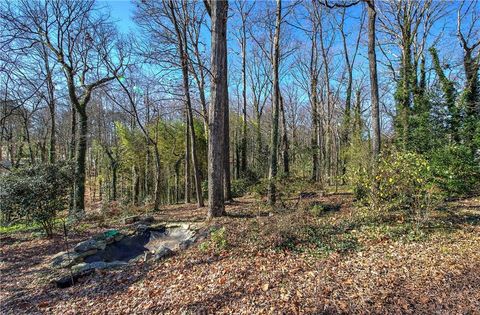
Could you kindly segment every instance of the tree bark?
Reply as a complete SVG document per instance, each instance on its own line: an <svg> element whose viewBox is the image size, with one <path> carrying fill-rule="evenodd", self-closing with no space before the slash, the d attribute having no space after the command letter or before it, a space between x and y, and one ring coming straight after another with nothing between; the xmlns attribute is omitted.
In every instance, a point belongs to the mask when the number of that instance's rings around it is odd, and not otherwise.
<svg viewBox="0 0 480 315"><path fill-rule="evenodd" d="M242 35L241 39L242 61L242 99L243 103L242 112L243 116L242 117L242 131L241 154L241 173L245 174L247 167L247 107L246 84L246 79L247 81L246 74L246 16L242 13Z"/></svg>
<svg viewBox="0 0 480 315"><path fill-rule="evenodd" d="M282 96L280 94L280 108L282 116L282 143L283 149L282 153L283 163L283 172L288 176L290 171L289 150L288 132L285 113L284 100Z"/></svg>
<svg viewBox="0 0 480 315"><path fill-rule="evenodd" d="M190 153L192 160L194 174L197 203L198 207L203 207L204 205L201 186L201 181L196 149L196 140L193 115L191 101L189 79L188 74L189 60L187 52L187 22L186 15L187 9L183 7L185 14L185 23L181 31L176 15L173 1L169 1L169 5L172 18L177 36L181 67L182 71L183 85L187 118L187 137L189 132L190 137L189 142L187 138L187 145L190 145ZM190 175L186 171L186 177ZM184 1L183 6L187 5Z"/></svg>
<svg viewBox="0 0 480 315"><path fill-rule="evenodd" d="M161 170L160 172L161 165L160 154L157 146L155 146L154 149L155 160L156 172L155 183L155 187L154 196L155 194L154 203L154 211L158 211L160 208L161 180Z"/></svg>
<svg viewBox="0 0 480 315"><path fill-rule="evenodd" d="M204 1L211 18L211 99L209 111L209 127L208 150L208 191L209 195L208 218L216 217L224 215L224 164L225 149L224 140L225 110L227 90L225 74L227 73L227 47L226 34L228 5L228 1Z"/></svg>
<svg viewBox="0 0 480 315"><path fill-rule="evenodd" d="M87 146L88 126L88 122L86 110L84 105L80 105L77 109L79 116L79 133L76 157L75 182L74 203L75 215L83 215L85 212L85 204L84 200L85 192L86 168L86 156Z"/></svg>
<svg viewBox="0 0 480 315"><path fill-rule="evenodd" d="M273 41L273 54L272 58L273 80L273 108L272 127L270 160L269 179L269 186L268 197L270 205L275 205L276 201L276 187L275 182L277 174L278 165L277 160L279 133L279 116L280 98L279 75L279 58L280 50L279 46L282 6L281 0L277 0L276 19L275 33Z"/></svg>
<svg viewBox="0 0 480 315"><path fill-rule="evenodd" d="M370 74L371 96L372 107L371 111L372 121L372 149L374 165L376 165L376 163L380 154L381 139L380 128L379 99L378 85L377 66L375 47L375 36L376 13L374 0L367 0L368 14L368 54Z"/></svg>
<svg viewBox="0 0 480 315"><path fill-rule="evenodd" d="M190 167L191 157L191 147L190 140L191 142L190 133L190 129L189 116L187 112L185 116L186 123L185 134L185 164L184 185L185 183L184 189L184 193L185 203L190 203L191 201L191 176L190 171L191 165Z"/></svg>

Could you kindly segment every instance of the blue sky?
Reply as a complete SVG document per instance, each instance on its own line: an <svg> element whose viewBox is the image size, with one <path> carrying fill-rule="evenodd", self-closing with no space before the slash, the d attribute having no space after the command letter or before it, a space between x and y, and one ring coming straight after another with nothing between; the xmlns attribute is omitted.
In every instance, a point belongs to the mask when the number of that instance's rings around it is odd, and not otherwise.
<svg viewBox="0 0 480 315"><path fill-rule="evenodd" d="M104 6L106 11L109 11L112 19L116 21L118 26L119 30L124 33L128 33L131 29L135 27L135 23L133 22L132 17L135 7L131 0L99 0L98 3L100 6Z"/></svg>

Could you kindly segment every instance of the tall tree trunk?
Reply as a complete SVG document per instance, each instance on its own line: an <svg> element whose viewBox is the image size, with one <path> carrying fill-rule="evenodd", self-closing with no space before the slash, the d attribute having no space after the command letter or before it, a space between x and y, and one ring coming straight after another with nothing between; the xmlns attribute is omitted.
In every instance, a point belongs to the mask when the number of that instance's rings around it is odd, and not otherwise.
<svg viewBox="0 0 480 315"><path fill-rule="evenodd" d="M245 17L242 13L242 36L241 40L242 58L242 99L243 103L242 112L243 116L242 117L242 131L241 154L241 173L245 174L247 167L247 105L246 86L247 82L246 73L246 24Z"/></svg>
<svg viewBox="0 0 480 315"><path fill-rule="evenodd" d="M86 168L86 156L87 146L88 126L88 122L86 110L84 105L80 105L77 109L79 116L79 133L76 157L75 182L75 190L74 207L76 216L80 216L84 215L85 211L85 204L84 200L85 192Z"/></svg>
<svg viewBox="0 0 480 315"><path fill-rule="evenodd" d="M53 82L52 73L49 63L48 54L45 47L42 43L42 47L44 58L44 63L46 74L46 83L48 96L47 97L47 101L49 110L50 118L50 127L49 150L49 160L48 158L50 164L54 164L56 159L56 131L55 133L56 125L56 117L55 112L56 106L54 96L54 86Z"/></svg>
<svg viewBox="0 0 480 315"><path fill-rule="evenodd" d="M139 203L139 196L140 178L138 170L136 166L133 166L132 169L133 176L132 183L132 202L134 205L138 205Z"/></svg>
<svg viewBox="0 0 480 315"><path fill-rule="evenodd" d="M185 117L186 121L185 138L185 168L184 185L185 183L184 189L184 193L185 203L190 203L191 201L191 183L190 164L191 160L190 156L191 154L190 149L191 151L191 147L190 140L191 142L190 133L190 129L189 116L187 112Z"/></svg>
<svg viewBox="0 0 480 315"><path fill-rule="evenodd" d="M367 0L368 14L368 54L370 74L371 96L372 108L371 106L372 124L372 149L374 165L376 165L380 152L381 141L380 128L379 99L378 83L376 54L375 49L375 29L376 19L375 0Z"/></svg>
<svg viewBox="0 0 480 315"><path fill-rule="evenodd" d="M227 88L224 95L224 155L225 153L224 160L224 200L229 202L233 200L231 189L231 181L230 158L230 144L229 121L229 112L228 89L227 75L226 70L223 77L224 81L224 84Z"/></svg>
<svg viewBox="0 0 480 315"><path fill-rule="evenodd" d="M68 157L69 161L73 161L75 157L76 143L77 125L76 110L74 105L72 103L71 110L71 128L69 148L68 153ZM75 210L74 206L75 202L74 203L75 195L75 181L73 181L70 191L69 206L69 215L73 217Z"/></svg>
<svg viewBox="0 0 480 315"><path fill-rule="evenodd" d="M317 74L317 52L316 35L317 31L316 27L316 23L312 23L313 27L312 42L311 52L310 67L310 94L311 100L310 100L312 111L312 123L313 133L311 141L312 157L312 180L316 182L320 181L319 170L319 151L320 147L319 138L320 140L319 131L318 102L317 87L318 89Z"/></svg>
<svg viewBox="0 0 480 315"><path fill-rule="evenodd" d="M183 31L180 30L180 26L177 20L173 1L170 1L169 6L177 35L180 60L182 71L184 96L187 116L187 121L190 138L190 147L194 174L197 203L198 207L203 207L204 205L201 186L201 181L196 149L196 140L193 115L191 102L189 81L188 72L188 57L187 50L188 52L187 41L187 22L186 18L183 27ZM183 2L183 10L185 15L187 15L186 4L187 3Z"/></svg>
<svg viewBox="0 0 480 315"><path fill-rule="evenodd" d="M327 108L326 123L325 144L324 148L326 153L325 158L326 166L326 170L328 175L328 182L332 181L331 180L332 167L333 137L333 128L332 124L333 118L333 109L331 96L330 73L329 68L328 53L324 41L324 33L323 27L322 18L320 15L318 21L320 40L321 53L323 61L323 66L325 73L324 72L325 77L326 99Z"/></svg>
<svg viewBox="0 0 480 315"><path fill-rule="evenodd" d="M226 155L224 142L225 132L224 134L225 116L226 104L225 100L227 93L226 78L223 77L227 74L227 42L226 37L228 6L228 1L205 0L205 3L211 17L211 93L210 91L211 99L209 111L209 127L208 150L208 189L209 197L208 218L224 215L225 212L224 207L224 156Z"/></svg>
<svg viewBox="0 0 480 315"><path fill-rule="evenodd" d="M203 207L204 203L202 193L201 182L201 178L198 159L197 157L196 140L194 125L193 120L193 116L189 92L187 90L187 107L189 118L188 117L190 132L190 137L191 153L194 173L195 185L196 192L197 202L198 207ZM188 77L183 81L188 83ZM186 71L185 75L189 76Z"/></svg>
<svg viewBox="0 0 480 315"><path fill-rule="evenodd" d="M224 108L224 129L223 127L224 135L224 160L223 158L224 166L224 201L232 202L233 200L231 188L231 179L230 156L230 148L229 107L228 80L228 59L226 55L225 60L225 67L222 68L223 71L222 76L223 84L226 88L225 89L225 93L222 94L223 98ZM227 44L226 40L224 44L225 48L225 52L227 53ZM227 26L225 22L225 32L227 32ZM228 17L228 7L227 9L227 19Z"/></svg>
<svg viewBox="0 0 480 315"><path fill-rule="evenodd" d="M275 205L276 201L276 189L275 182L277 174L278 163L277 162L278 147L279 133L279 116L280 98L279 75L279 57L280 51L279 44L280 36L281 14L282 4L281 0L277 0L276 19L275 33L273 41L273 54L272 58L273 80L273 111L272 124L271 147L270 161L269 178L269 186L268 197L270 205Z"/></svg>
<svg viewBox="0 0 480 315"><path fill-rule="evenodd" d="M174 166L175 176L175 203L177 204L179 201L179 195L180 187L179 189L180 183L180 179L179 181L180 174L179 176L180 164L182 159L181 158L176 161Z"/></svg>
<svg viewBox="0 0 480 315"><path fill-rule="evenodd" d="M282 96L280 94L280 107L282 118L282 141L283 149L282 153L283 163L283 172L288 176L290 171L289 154L288 132L285 114L284 100Z"/></svg>
<svg viewBox="0 0 480 315"><path fill-rule="evenodd" d="M154 211L158 211L160 209L161 189L161 165L160 154L157 146L154 147L155 164L156 172L155 171L156 176L155 177L155 187L154 196L155 194L154 203Z"/></svg>
<svg viewBox="0 0 480 315"><path fill-rule="evenodd" d="M112 177L111 182L111 199L112 201L116 201L117 199L117 174L118 168L117 163L116 161L111 164Z"/></svg>

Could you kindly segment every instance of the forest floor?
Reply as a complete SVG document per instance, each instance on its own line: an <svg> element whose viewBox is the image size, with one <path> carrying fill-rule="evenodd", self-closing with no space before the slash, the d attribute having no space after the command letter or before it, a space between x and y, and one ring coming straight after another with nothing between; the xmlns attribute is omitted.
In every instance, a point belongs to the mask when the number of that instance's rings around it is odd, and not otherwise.
<svg viewBox="0 0 480 315"><path fill-rule="evenodd" d="M376 215L355 205L349 194L334 194L323 197L316 196L299 201L293 200L286 202L284 209L272 212L259 200L246 197L238 199L226 208L229 216L205 223L218 231L211 237L174 256L158 262L140 262L122 269L96 272L70 288L58 289L50 282L52 273L48 265L52 255L64 249L62 236L46 239L31 231L10 231L0 235L1 314L200 314L223 313L248 314L369 314L480 314L480 197L447 203L443 209L429 213L429 219L421 222L411 221L400 214ZM109 227L121 227L120 220L107 220L97 213L91 213L87 220L70 231L70 244L75 243ZM206 209L195 209L194 205L168 206L154 217L160 221L202 221L206 215ZM112 206L111 213L119 212Z"/></svg>

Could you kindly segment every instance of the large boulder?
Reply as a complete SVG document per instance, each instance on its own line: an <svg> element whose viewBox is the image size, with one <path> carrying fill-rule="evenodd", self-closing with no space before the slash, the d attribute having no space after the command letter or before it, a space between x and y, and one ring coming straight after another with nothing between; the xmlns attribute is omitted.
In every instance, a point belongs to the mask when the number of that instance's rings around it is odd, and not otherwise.
<svg viewBox="0 0 480 315"><path fill-rule="evenodd" d="M94 254L97 253L98 249L90 249L90 250L82 252L75 252L77 251L69 252L64 251L58 253L54 256L52 258L51 266L54 268L67 268L72 266L84 260L83 259L83 258Z"/></svg>
<svg viewBox="0 0 480 315"><path fill-rule="evenodd" d="M170 256L174 255L174 251L173 251L169 248L163 245L156 250L155 251L154 258L155 260L159 260L170 257Z"/></svg>
<svg viewBox="0 0 480 315"><path fill-rule="evenodd" d="M89 239L87 240L79 243L74 247L74 251L78 253L87 252L91 250L104 250L107 244L106 241L102 240Z"/></svg>
<svg viewBox="0 0 480 315"><path fill-rule="evenodd" d="M71 269L73 273L81 273L89 270L98 269L110 269L122 267L129 264L127 262L119 261L106 262L102 261L94 261L96 262L86 263L85 262L74 265Z"/></svg>
<svg viewBox="0 0 480 315"><path fill-rule="evenodd" d="M105 242L106 244L110 244L118 241L122 239L125 235L114 229L110 229L102 233L95 235L92 239L98 242Z"/></svg>

